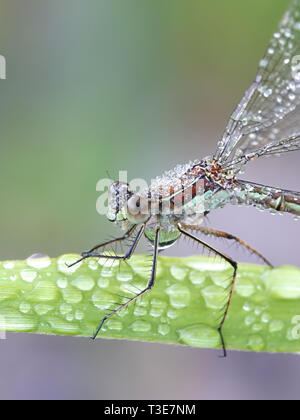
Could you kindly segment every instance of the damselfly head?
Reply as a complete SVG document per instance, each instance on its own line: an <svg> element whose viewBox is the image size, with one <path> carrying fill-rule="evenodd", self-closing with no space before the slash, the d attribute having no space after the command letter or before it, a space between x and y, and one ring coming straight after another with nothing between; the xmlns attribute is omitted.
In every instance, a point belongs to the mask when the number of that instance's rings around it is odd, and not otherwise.
<svg viewBox="0 0 300 420"><path fill-rule="evenodd" d="M144 223L149 217L149 209L148 200L132 192L129 187L129 184L121 182L116 182L111 185L108 194L108 202L109 206L107 215L108 219L112 222L120 222L128 220L130 223L137 224Z"/></svg>
<svg viewBox="0 0 300 420"><path fill-rule="evenodd" d="M126 215L124 212L124 208L128 200L133 194L129 189L129 184L122 182L114 182L109 189L108 194L108 207L107 218L112 222L116 222L126 220Z"/></svg>

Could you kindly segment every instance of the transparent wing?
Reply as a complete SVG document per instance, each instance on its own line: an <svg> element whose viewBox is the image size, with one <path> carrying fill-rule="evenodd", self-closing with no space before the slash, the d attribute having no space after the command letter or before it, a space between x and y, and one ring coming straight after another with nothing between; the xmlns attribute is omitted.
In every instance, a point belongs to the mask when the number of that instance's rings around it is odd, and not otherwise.
<svg viewBox="0 0 300 420"><path fill-rule="evenodd" d="M225 163L223 167L231 171L232 173L237 174L246 163L256 158L263 156L279 155L283 153L291 152L300 150L300 133L290 136L291 137L286 137L279 141L275 141L267 143L266 145L252 152L247 153L240 156L236 156L235 159L229 162Z"/></svg>
<svg viewBox="0 0 300 420"><path fill-rule="evenodd" d="M295 138L300 132L300 0L293 0L271 41L265 56L261 61L255 81L246 92L243 98L231 117L222 138L219 143L214 158L225 167L227 162L241 161L241 157L259 150L263 150L263 147L270 143L274 144L280 143L282 147L285 139L288 143L291 137ZM286 151L284 146L280 152Z"/></svg>

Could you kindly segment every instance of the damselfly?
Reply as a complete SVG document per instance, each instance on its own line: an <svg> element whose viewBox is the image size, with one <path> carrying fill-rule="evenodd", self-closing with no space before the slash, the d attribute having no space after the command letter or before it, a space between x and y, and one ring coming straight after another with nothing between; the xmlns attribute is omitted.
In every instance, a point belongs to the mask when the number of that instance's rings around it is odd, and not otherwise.
<svg viewBox="0 0 300 420"><path fill-rule="evenodd" d="M243 241L229 234L200 226L199 219L199 202L203 207L204 215L227 204L243 204L265 209L270 209L274 212L285 212L300 216L300 193L256 184L240 180L238 176L247 162L257 158L300 150L300 0L293 0L271 41L265 56L260 62L257 76L230 118L224 133L218 144L214 155L176 168L157 179L147 191L138 195L132 192L126 183L116 182L110 187L108 218L122 227L125 232L120 238L101 244L82 254L82 259L75 263L92 257L121 260L129 260L143 235L150 241L154 249L151 275L147 286L103 318L94 336L96 338L106 320L149 291L154 285L156 274L158 252L176 242L181 236L185 236L202 245L210 251L226 260L234 268L228 299L218 328L226 357L226 349L223 334L223 327L229 311L237 275L238 263L190 232L195 230L200 234L222 237L236 242L256 254L266 263L271 265L263 256ZM132 237L132 243L128 252L123 256L105 254L105 248L111 244L125 241ZM167 203L168 212L161 211Z"/></svg>

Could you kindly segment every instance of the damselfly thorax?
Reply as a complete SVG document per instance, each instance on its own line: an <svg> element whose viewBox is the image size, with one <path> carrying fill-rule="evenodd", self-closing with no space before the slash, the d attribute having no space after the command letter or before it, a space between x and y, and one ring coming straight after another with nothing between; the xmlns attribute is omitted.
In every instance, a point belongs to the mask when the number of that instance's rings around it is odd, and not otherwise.
<svg viewBox="0 0 300 420"><path fill-rule="evenodd" d="M117 182L113 183L109 192L108 219L117 224L126 232L119 238L102 243L83 253L81 261L91 257L119 260L127 260L132 256L143 235L153 244L153 258L151 275L146 287L103 318L94 336L96 338L106 320L149 291L153 287L156 274L158 251L173 245L182 236L187 237L203 246L214 254L224 259L233 269L232 281L218 329L225 356L226 352L222 330L229 311L237 275L237 263L231 258L189 231L195 231L200 235L219 237L232 241L249 250L267 264L271 265L265 257L245 242L233 235L202 226L203 217L214 210L228 204L254 206L260 209L267 209L274 213L289 213L300 217L300 193L239 180L239 174L248 162L261 157L296 151L300 150L300 0L293 0L271 41L265 56L259 65L259 69L255 79L230 118L223 135L219 141L215 154L211 157L179 166L155 179L149 188L138 194L131 191L128 184ZM123 255L110 255L105 252L106 247L119 242L126 242L131 237L130 249Z"/></svg>
<svg viewBox="0 0 300 420"><path fill-rule="evenodd" d="M159 249L166 249L175 243L180 238L181 233L178 227L179 223L201 225L204 217L215 208L224 206L233 194L230 190L234 185L234 178L228 171L224 170L214 161L208 158L200 162L191 162L185 165L178 165L174 170L166 172L151 183L151 187L139 194L132 192L128 184L117 182L112 185L109 192L109 217L111 221L122 222L122 229L127 230L133 224L145 223L144 236L154 245L155 239L155 232L160 229Z"/></svg>

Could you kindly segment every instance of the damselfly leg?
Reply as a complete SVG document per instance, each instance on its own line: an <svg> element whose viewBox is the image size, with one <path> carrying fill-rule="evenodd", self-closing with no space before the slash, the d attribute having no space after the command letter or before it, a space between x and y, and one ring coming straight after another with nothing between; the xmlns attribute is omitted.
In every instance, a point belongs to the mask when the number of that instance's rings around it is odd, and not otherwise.
<svg viewBox="0 0 300 420"><path fill-rule="evenodd" d="M198 226L182 224L180 225L186 230L193 230L203 234L207 236L213 236L211 237L221 238L235 242L252 253L252 254L257 256L260 259L267 265L273 268L273 266L268 259L264 257L264 255L259 252L251 246L244 241L237 237L231 234L221 231L210 228L209 228Z"/></svg>
<svg viewBox="0 0 300 420"><path fill-rule="evenodd" d="M104 258L108 260L117 260L122 261L130 259L135 251L138 244L143 234L145 229L145 224L140 229L132 244L130 248L126 254L122 256L117 255L99 254L95 253L96 250L101 248L101 249L105 248L110 245L114 244L118 242L122 242L133 236L137 226L134 226L127 232L122 237L111 240L99 245L98 245L87 252L82 252L82 258L76 261L72 264L68 266L69 268L89 258Z"/></svg>
<svg viewBox="0 0 300 420"><path fill-rule="evenodd" d="M99 249L107 247L107 246L122 242L133 236L134 233L137 227L138 226L134 225L122 236L97 245L88 251L82 253L82 256L90 255Z"/></svg>
<svg viewBox="0 0 300 420"><path fill-rule="evenodd" d="M160 230L159 227L156 231L155 237L153 257L153 261L152 265L151 276L145 289L144 289L138 293L133 297L130 299L125 303L121 305L103 318L100 323L98 328L93 338L95 340L100 332L106 320L108 319L119 312L126 307L131 303L135 301L139 298L146 294L147 292L151 290L155 282L156 273L157 269L157 263L159 244L159 236Z"/></svg>
<svg viewBox="0 0 300 420"><path fill-rule="evenodd" d="M220 335L223 351L223 357L226 358L227 356L227 352L223 332L223 328L228 315L232 299L237 277L238 265L236 261L235 261L225 254L222 253L197 237L190 233L186 230L183 224L179 224L178 227L179 231L185 236L189 238L203 246L214 254L219 256L230 264L234 269L232 281L230 285L230 292L228 301L225 306L225 311L220 324L218 328L218 331Z"/></svg>

